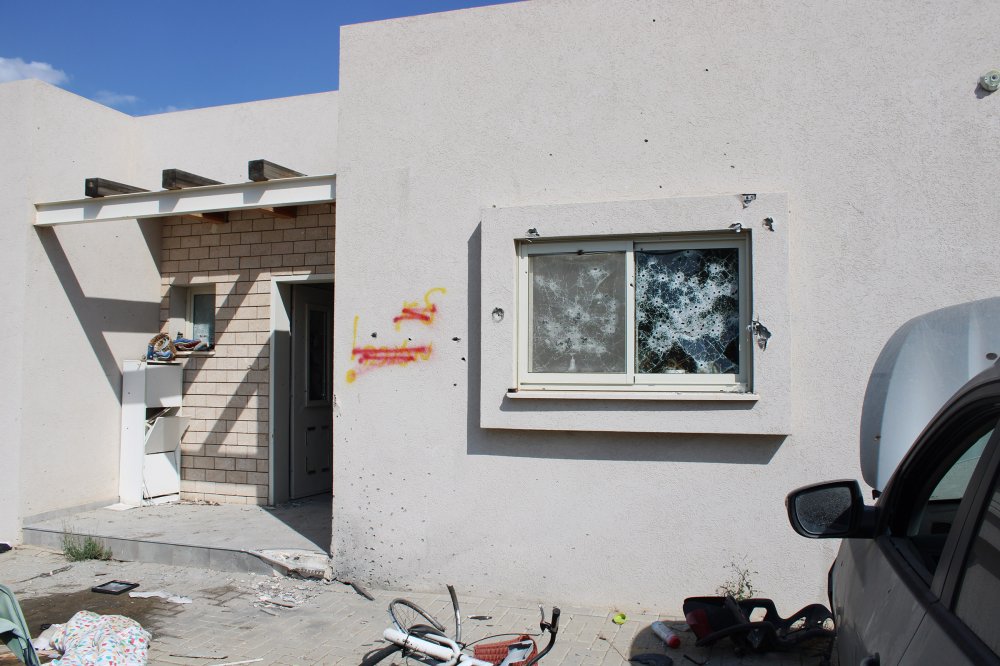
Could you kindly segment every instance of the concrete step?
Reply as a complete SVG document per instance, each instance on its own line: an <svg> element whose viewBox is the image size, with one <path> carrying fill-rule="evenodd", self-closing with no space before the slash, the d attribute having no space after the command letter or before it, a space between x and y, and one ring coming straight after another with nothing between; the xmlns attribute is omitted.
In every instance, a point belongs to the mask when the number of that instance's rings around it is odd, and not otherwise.
<svg viewBox="0 0 1000 666"><path fill-rule="evenodd" d="M327 571L331 526L331 497L325 495L271 507L244 505L212 505L183 502L131 508L116 505L66 512L29 519L23 527L24 544L62 551L66 538L81 543L89 537L97 540L110 550L114 559L120 560L196 567L220 571L265 573L296 573L305 577L320 577Z"/></svg>
<svg viewBox="0 0 1000 666"><path fill-rule="evenodd" d="M112 559L119 560L194 567L220 571L267 574L278 569L260 556L248 551L212 546L204 546L127 538L101 534L87 534L37 527L24 527L23 532L23 543L62 552L66 539L74 539L78 544L89 538L95 539L111 551Z"/></svg>

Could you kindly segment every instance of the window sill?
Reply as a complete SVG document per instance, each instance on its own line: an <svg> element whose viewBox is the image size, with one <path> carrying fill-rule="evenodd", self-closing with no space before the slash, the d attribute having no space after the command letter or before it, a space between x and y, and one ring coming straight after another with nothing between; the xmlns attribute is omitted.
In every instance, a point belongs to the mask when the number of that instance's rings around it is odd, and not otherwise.
<svg viewBox="0 0 1000 666"><path fill-rule="evenodd" d="M626 400L649 401L685 401L708 402L728 401L735 402L757 402L760 398L759 394L749 393L717 392L678 392L656 391L569 391L562 390L508 389L506 397L512 399L552 399L575 400Z"/></svg>
<svg viewBox="0 0 1000 666"><path fill-rule="evenodd" d="M177 352L177 358L204 357L209 357L215 355L215 349L197 351L183 352Z"/></svg>

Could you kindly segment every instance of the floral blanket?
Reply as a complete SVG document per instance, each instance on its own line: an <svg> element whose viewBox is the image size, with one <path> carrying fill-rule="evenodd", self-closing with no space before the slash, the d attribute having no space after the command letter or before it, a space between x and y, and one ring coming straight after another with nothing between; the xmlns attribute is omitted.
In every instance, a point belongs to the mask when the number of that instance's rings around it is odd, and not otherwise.
<svg viewBox="0 0 1000 666"><path fill-rule="evenodd" d="M54 666L146 666L151 634L134 620L120 615L101 615L88 611L79 611L65 624L56 629L51 639L53 647L63 655L50 663Z"/></svg>

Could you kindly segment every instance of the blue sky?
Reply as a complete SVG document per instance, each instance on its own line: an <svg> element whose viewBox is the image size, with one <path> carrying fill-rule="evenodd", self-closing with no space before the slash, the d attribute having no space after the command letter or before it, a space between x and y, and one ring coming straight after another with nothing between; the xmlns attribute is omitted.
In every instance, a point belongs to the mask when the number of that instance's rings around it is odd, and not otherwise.
<svg viewBox="0 0 1000 666"><path fill-rule="evenodd" d="M0 3L0 82L23 78L39 78L132 115L142 115L338 89L339 29L340 25L501 3L505 0L372 0L348 1L176 0L158 2L113 0L84 2L68 0L14 0Z"/></svg>

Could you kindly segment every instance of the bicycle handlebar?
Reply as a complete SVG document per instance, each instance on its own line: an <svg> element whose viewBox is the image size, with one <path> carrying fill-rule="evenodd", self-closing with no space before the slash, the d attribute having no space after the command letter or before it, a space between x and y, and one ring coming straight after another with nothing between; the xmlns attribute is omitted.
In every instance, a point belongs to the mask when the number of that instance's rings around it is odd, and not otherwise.
<svg viewBox="0 0 1000 666"><path fill-rule="evenodd" d="M558 625L561 612L558 607L554 607L552 613L551 618L551 622L549 626L549 630L552 635L555 635L558 631Z"/></svg>
<svg viewBox="0 0 1000 666"><path fill-rule="evenodd" d="M525 666L533 666L549 653L555 643L561 611L558 607L553 607L551 615L551 621L547 623L544 619L544 615L539 625L541 630L549 632L549 639L545 648L532 659L527 662Z"/></svg>
<svg viewBox="0 0 1000 666"><path fill-rule="evenodd" d="M461 617L459 604L456 591L453 585L449 584L448 583L447 588L450 595L453 607L455 626L455 640L457 643L461 643Z"/></svg>

